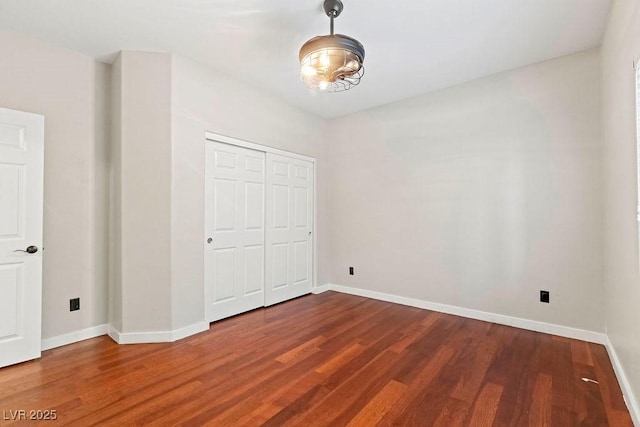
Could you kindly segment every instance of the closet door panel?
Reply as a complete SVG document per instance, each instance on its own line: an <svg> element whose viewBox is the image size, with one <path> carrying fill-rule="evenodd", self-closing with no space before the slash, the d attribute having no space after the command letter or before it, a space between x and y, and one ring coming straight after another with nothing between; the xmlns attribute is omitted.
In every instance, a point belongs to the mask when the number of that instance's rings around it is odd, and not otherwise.
<svg viewBox="0 0 640 427"><path fill-rule="evenodd" d="M313 223L313 162L267 153L267 173L266 177L267 189L266 244L267 249L266 258L265 305L270 305L306 294L311 292L312 283L313 243L312 237Z"/></svg>
<svg viewBox="0 0 640 427"><path fill-rule="evenodd" d="M205 306L208 321L214 321L250 310L264 305L265 235L265 153L222 143L210 141L206 143L205 204Z"/></svg>

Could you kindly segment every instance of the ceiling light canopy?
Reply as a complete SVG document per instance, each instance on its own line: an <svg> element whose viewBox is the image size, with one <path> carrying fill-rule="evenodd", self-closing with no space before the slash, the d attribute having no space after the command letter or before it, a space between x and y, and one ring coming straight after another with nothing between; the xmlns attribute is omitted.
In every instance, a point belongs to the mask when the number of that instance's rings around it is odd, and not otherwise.
<svg viewBox="0 0 640 427"><path fill-rule="evenodd" d="M337 92L347 90L359 83L364 73L363 63L365 54L364 46L354 38L339 34L334 34L334 18L338 17L344 8L341 0L325 0L324 9L330 20L330 35L318 36L309 40L302 46L299 56L301 64L301 79L308 87L329 92Z"/></svg>

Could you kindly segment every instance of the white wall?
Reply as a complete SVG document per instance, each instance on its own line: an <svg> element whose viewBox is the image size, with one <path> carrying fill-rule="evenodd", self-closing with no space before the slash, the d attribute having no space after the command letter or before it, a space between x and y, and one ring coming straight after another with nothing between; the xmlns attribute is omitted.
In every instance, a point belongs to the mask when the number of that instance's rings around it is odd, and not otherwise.
<svg viewBox="0 0 640 427"><path fill-rule="evenodd" d="M207 69L189 60L173 55L173 116L172 201L172 259L173 313L174 329L189 325L204 319L203 285L204 281L204 259L203 254L204 224L204 136L207 131L318 158L318 252L319 284L326 284L328 226L326 217L327 195L326 184L327 180L325 150L323 140L324 121L287 105L264 93Z"/></svg>
<svg viewBox="0 0 640 427"><path fill-rule="evenodd" d="M331 282L386 293L594 331L604 331L602 272L602 213L600 141L599 51L592 50L496 75L330 121L329 215L331 251ZM540 289L551 291L551 305L538 302ZM355 266L355 276L348 276L348 266Z"/></svg>
<svg viewBox="0 0 640 427"><path fill-rule="evenodd" d="M108 211L107 188L107 118L109 67L90 58L13 32L0 31L0 106L45 115L44 227L43 302L43 339L102 324L107 321L107 301L106 276ZM81 311L69 312L69 298L81 297Z"/></svg>
<svg viewBox="0 0 640 427"><path fill-rule="evenodd" d="M604 280L606 292L606 329L634 393L636 411L640 410L640 285L638 241L638 224L636 220L636 206L638 202L635 105L635 78L632 63L640 58L640 2L636 0L619 0L614 3L602 49L603 138L604 214Z"/></svg>
<svg viewBox="0 0 640 427"><path fill-rule="evenodd" d="M171 331L171 195L172 185L171 164L172 158L171 135L171 54L123 51L114 65L113 80L113 111L114 121L113 160L114 186L113 190L114 218L111 236L113 240L112 283L112 325L118 332L129 333Z"/></svg>
<svg viewBox="0 0 640 427"><path fill-rule="evenodd" d="M122 223L122 181L121 177L122 173L122 70L122 56L118 55L111 66L110 99L110 123L109 172L109 225L108 282L108 325L117 331L123 331L123 312L122 307L123 303L122 290L122 241L121 237Z"/></svg>

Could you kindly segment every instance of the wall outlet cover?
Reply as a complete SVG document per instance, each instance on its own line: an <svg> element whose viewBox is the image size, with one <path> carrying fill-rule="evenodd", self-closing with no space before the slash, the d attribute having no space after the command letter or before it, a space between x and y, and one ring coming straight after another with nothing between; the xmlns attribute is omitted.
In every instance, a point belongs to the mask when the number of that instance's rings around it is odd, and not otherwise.
<svg viewBox="0 0 640 427"><path fill-rule="evenodd" d="M540 302L546 303L550 303L550 293L549 291L541 290L540 293Z"/></svg>

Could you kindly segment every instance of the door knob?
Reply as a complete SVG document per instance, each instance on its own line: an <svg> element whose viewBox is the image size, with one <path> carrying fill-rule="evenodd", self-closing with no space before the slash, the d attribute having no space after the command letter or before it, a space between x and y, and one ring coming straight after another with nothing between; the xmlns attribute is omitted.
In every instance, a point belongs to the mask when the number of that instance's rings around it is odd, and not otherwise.
<svg viewBox="0 0 640 427"><path fill-rule="evenodd" d="M38 252L38 247L36 246L30 246L26 248L26 250L19 249L14 251L15 252L22 252L32 254Z"/></svg>
<svg viewBox="0 0 640 427"><path fill-rule="evenodd" d="M207 240L207 243L210 244L211 244L213 240L210 236Z"/></svg>

